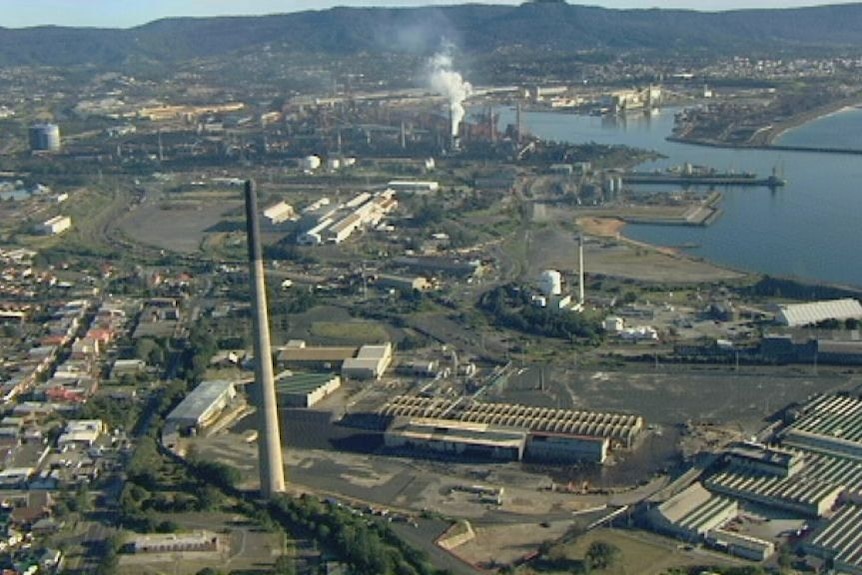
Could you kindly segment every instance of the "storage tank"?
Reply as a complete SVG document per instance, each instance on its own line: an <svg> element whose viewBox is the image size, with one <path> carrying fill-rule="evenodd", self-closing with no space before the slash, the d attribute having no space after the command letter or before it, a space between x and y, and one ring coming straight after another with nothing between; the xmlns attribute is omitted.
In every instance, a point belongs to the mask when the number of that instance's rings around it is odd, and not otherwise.
<svg viewBox="0 0 862 575"><path fill-rule="evenodd" d="M321 164L321 160L318 156L314 155L310 155L302 159L300 163L300 168L307 171L311 171L315 170L319 168Z"/></svg>
<svg viewBox="0 0 862 575"><path fill-rule="evenodd" d="M60 133L58 125L50 123L39 123L31 126L28 131L30 147L32 151L56 151L60 149Z"/></svg>
<svg viewBox="0 0 862 575"><path fill-rule="evenodd" d="M540 288L544 294L548 296L555 295L560 295L562 292L562 280L561 273L556 270L544 270L540 277Z"/></svg>
<svg viewBox="0 0 862 575"><path fill-rule="evenodd" d="M338 158L328 158L326 162L326 166L328 171L333 172L339 170L341 167L341 160Z"/></svg>

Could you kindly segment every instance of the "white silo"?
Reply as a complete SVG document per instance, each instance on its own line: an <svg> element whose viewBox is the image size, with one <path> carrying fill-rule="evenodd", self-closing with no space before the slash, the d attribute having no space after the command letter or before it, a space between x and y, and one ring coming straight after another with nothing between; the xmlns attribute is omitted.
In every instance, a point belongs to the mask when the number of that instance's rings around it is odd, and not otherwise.
<svg viewBox="0 0 862 575"><path fill-rule="evenodd" d="M338 171L341 167L341 160L338 158L328 158L326 162L327 171L331 172Z"/></svg>
<svg viewBox="0 0 862 575"><path fill-rule="evenodd" d="M315 155L311 155L302 159L300 163L300 169L307 171L311 171L315 170L319 168L321 164L321 158Z"/></svg>
<svg viewBox="0 0 862 575"><path fill-rule="evenodd" d="M542 272L539 281L540 288L544 294L548 296L555 295L561 295L562 291L562 277L560 271L548 269Z"/></svg>

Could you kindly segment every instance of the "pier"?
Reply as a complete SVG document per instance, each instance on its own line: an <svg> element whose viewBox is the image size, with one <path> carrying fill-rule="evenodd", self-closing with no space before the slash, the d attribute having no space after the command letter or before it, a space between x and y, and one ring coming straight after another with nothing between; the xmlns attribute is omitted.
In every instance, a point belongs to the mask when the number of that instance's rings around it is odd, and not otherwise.
<svg viewBox="0 0 862 575"><path fill-rule="evenodd" d="M703 175L692 175L667 173L630 172L622 176L623 182L627 184L672 184L684 186L732 186L765 187L772 189L782 187L786 184L785 180L774 175L767 178L760 178L753 174L725 174Z"/></svg>

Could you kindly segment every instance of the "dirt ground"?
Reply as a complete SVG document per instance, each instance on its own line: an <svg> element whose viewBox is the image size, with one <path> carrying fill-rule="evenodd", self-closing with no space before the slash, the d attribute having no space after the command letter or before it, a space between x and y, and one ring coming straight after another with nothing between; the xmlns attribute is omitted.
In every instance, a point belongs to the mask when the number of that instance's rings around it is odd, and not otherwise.
<svg viewBox="0 0 862 575"><path fill-rule="evenodd" d="M222 200L224 201L193 204L176 204L155 202L143 205L126 216L120 224L122 231L135 241L159 248L188 254L198 251L205 237L221 220L228 213L243 205L238 201Z"/></svg>
<svg viewBox="0 0 862 575"><path fill-rule="evenodd" d="M608 276L671 284L690 284L704 282L714 282L741 279L745 274L693 259L666 248L659 249L622 238L620 242L587 236L585 240L585 272L591 275L599 274ZM578 239L576 233L556 228L549 227L530 232L527 260L530 264L530 275L535 278L545 269L556 269L566 274L575 274L578 269ZM591 219L587 225L587 229L597 229L598 235L613 234L620 224L618 220L598 221Z"/></svg>

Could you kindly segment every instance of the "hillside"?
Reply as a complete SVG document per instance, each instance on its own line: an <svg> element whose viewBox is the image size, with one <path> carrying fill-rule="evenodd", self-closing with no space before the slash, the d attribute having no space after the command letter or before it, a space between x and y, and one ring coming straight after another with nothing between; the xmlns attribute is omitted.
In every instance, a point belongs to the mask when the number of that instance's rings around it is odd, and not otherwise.
<svg viewBox="0 0 862 575"><path fill-rule="evenodd" d="M269 45L283 51L340 55L362 53L410 52L425 53L437 47L442 36L450 39L468 53L483 54L517 49L524 52L552 50L566 52L603 50L651 49L683 52L740 53L763 50L830 49L862 46L862 3L797 9L735 11L716 13L674 10L618 10L553 3L532 3L519 6L466 5L435 8L346 8L257 17L183 18L161 20L131 29L40 27L24 29L0 29L0 65L56 65L90 64L114 67L130 61L178 62L211 57Z"/></svg>

